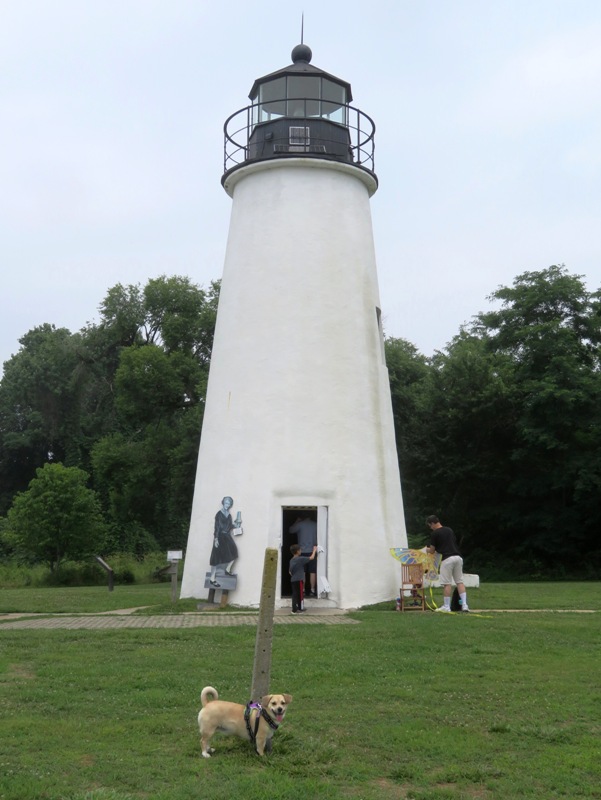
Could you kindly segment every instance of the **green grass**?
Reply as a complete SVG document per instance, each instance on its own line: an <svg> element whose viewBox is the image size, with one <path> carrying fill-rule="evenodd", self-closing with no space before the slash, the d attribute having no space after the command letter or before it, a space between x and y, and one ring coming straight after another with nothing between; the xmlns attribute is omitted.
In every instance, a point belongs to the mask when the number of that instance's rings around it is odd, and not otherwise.
<svg viewBox="0 0 601 800"><path fill-rule="evenodd" d="M123 586L115 586L113 591L109 592L107 586L64 587L48 588L10 588L0 590L0 613L16 612L31 613L93 613L146 606L170 605L171 588L169 583L155 583L153 584L138 584ZM196 608L196 602L188 603L191 607Z"/></svg>
<svg viewBox="0 0 601 800"><path fill-rule="evenodd" d="M601 610L601 582L541 582L529 583L520 582L516 583L483 583L479 589L468 589L469 604L475 608L503 609L582 609Z"/></svg>
<svg viewBox="0 0 601 800"><path fill-rule="evenodd" d="M274 753L261 761L244 741L216 735L216 755L210 760L201 759L196 722L201 687L214 684L224 699L246 702L251 680L255 630L247 627L158 630L10 630L0 623L0 800L254 800L294 800L300 797L322 800L576 800L601 797L601 688L598 680L601 651L598 614L537 614L441 615L372 610L353 613L360 625L278 625L274 632L271 686L294 696L287 719L274 738ZM555 585L543 591L536 585L517 584L506 590L493 586L471 591L474 607L517 607L518 595L523 606L566 608L576 595L599 608L599 586L585 584ZM136 587L121 587L132 600ZM145 588L169 592L169 586Z"/></svg>
<svg viewBox="0 0 601 800"><path fill-rule="evenodd" d="M95 613L126 608L141 608L139 614L178 613L197 610L197 601L189 599L171 603L171 583L150 583L116 587L109 593L106 586L35 588L4 588L0 590L0 613L18 612L27 613ZM469 605L474 609L586 609L601 610L601 583L589 582L536 583L507 583L483 584L480 588L468 590ZM390 610L395 606L393 601L378 605L380 610ZM441 604L442 591L435 588L434 597L436 604Z"/></svg>

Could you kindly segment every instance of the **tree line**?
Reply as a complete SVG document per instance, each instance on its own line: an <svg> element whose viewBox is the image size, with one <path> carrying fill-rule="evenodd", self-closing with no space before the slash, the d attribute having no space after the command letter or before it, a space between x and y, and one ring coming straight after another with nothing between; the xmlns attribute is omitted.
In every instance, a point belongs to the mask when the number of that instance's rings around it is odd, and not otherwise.
<svg viewBox="0 0 601 800"><path fill-rule="evenodd" d="M488 577L598 577L600 546L594 534L600 527L601 449L601 294L588 292L581 276L570 274L563 265L519 275L510 287L500 287L490 297L497 309L477 314L444 349L427 358L405 339L387 338L385 342L408 533L413 544L423 543L425 516L435 512L460 535L467 569ZM76 333L44 323L20 338L20 349L5 365L0 387L0 550L4 558L42 560L55 570L63 558L115 552L143 553L186 545L198 448L219 293L219 281L204 289L183 277L160 277L141 286L113 286L100 305L100 320Z"/></svg>
<svg viewBox="0 0 601 800"><path fill-rule="evenodd" d="M601 292L588 293L581 275L572 275L561 265L519 275L510 287L500 287L490 297L498 308L476 315L443 350L427 360L410 343L396 339L386 343L400 464L409 532L422 530L425 513L436 513L461 535L467 570L495 577L599 577L601 546L596 535L601 523L601 371Z"/></svg>
<svg viewBox="0 0 601 800"><path fill-rule="evenodd" d="M183 277L163 277L149 280L145 287L115 285L100 304L100 320L77 333L45 323L20 338L20 351L5 363L0 388L0 517L0 539L6 556L43 560L55 569L65 556L82 558L92 553L128 552L137 554L185 546L193 491L198 447L219 292L218 281L205 290ZM64 495L87 506L91 524L78 526L62 504L63 514L44 515L29 487L31 481L49 506L58 480ZM64 476L63 470L85 473L85 479Z"/></svg>

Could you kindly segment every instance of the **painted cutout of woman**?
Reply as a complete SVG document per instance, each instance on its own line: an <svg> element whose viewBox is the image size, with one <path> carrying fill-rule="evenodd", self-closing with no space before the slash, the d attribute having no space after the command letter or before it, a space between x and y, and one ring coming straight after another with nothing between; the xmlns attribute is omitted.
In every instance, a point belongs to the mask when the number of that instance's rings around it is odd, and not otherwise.
<svg viewBox="0 0 601 800"><path fill-rule="evenodd" d="M210 580L210 586L219 589L220 585L216 579L217 566L225 565L225 575L234 576L232 571L233 565L238 556L238 550L232 534L238 535L242 533L241 526L242 522L240 511L234 522L230 511L234 503L231 497L227 496L222 499L222 506L215 516L213 547L210 556L211 575Z"/></svg>

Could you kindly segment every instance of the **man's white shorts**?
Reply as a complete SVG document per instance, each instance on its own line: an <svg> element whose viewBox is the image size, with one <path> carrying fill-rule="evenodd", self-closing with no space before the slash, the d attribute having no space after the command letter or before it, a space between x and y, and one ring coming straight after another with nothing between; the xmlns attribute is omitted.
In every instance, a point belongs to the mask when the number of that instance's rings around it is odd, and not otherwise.
<svg viewBox="0 0 601 800"><path fill-rule="evenodd" d="M440 585L442 586L451 584L454 582L456 584L463 583L463 560L461 556L456 555L446 558L441 562L440 573Z"/></svg>

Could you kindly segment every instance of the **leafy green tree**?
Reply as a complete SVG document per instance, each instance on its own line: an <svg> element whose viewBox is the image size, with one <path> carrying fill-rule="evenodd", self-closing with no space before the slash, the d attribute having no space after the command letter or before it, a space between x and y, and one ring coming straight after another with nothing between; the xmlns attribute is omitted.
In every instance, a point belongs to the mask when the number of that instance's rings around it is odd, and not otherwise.
<svg viewBox="0 0 601 800"><path fill-rule="evenodd" d="M423 469L423 490L432 513L441 514L448 522L452 519L466 555L481 546L489 526L491 510L505 504L507 493L507 472L509 468L514 417L511 389L513 378L511 364L505 359L490 353L484 340L463 331L442 351L437 353L432 360L432 369L428 432L430 461Z"/></svg>
<svg viewBox="0 0 601 800"><path fill-rule="evenodd" d="M149 529L154 522L154 510L157 499L154 472L155 454L149 459L144 440L139 437L126 437L120 432L101 438L93 448L92 457L94 484L102 503L109 529L109 551L134 552L139 555L159 548Z"/></svg>
<svg viewBox="0 0 601 800"><path fill-rule="evenodd" d="M95 446L92 452L94 484L100 496L111 531L111 549L141 554L160 547L166 549L185 545L192 501L200 427L200 406L173 415L166 421L159 421L130 434L118 433L103 438Z"/></svg>
<svg viewBox="0 0 601 800"><path fill-rule="evenodd" d="M112 341L120 348L140 343L142 339L142 332L146 318L146 311L142 291L139 285L124 286L118 283L108 291L99 308L101 315L100 327L110 333Z"/></svg>
<svg viewBox="0 0 601 800"><path fill-rule="evenodd" d="M75 334L45 324L22 337L20 351L6 365L0 388L0 514L7 511L16 493L25 490L36 469L49 460L91 471L116 541L143 550L164 538L180 540L190 511L193 480L219 294L219 282L213 282L207 290L194 285L187 278L163 276L149 281L145 287L117 285L110 289L100 306L100 321ZM119 483L110 489L111 474ZM103 453L109 459L105 466L102 462Z"/></svg>
<svg viewBox="0 0 601 800"><path fill-rule="evenodd" d="M193 355L201 366L207 366L210 361L219 294L220 283L215 281L211 283L210 288L206 290L190 282L187 278L178 276L170 277L163 276L149 280L144 289L145 327L146 343L161 343L167 353L179 352Z"/></svg>
<svg viewBox="0 0 601 800"><path fill-rule="evenodd" d="M148 282L141 296L144 310L144 325L135 344L122 349L113 382L117 424L114 430L96 441L92 453L94 484L99 491L116 548L141 552L157 545L169 547L184 545L189 522L198 448L220 284L214 282L207 292L184 279L162 277Z"/></svg>
<svg viewBox="0 0 601 800"><path fill-rule="evenodd" d="M4 366L4 374L0 383L0 513L8 508L15 493L24 490L38 468L48 460L59 461L72 465L79 462L81 444L78 433L81 385L77 371L80 336L72 334L66 329L45 324L31 330L20 339L21 349Z"/></svg>
<svg viewBox="0 0 601 800"><path fill-rule="evenodd" d="M385 352L390 384L397 450L401 475L406 520L409 534L413 543L420 544L423 537L423 521L428 513L425 486L425 481L434 458L434 443L429 435L431 392L433 370L428 359L420 353L414 345L402 338L386 338L385 343Z"/></svg>
<svg viewBox="0 0 601 800"><path fill-rule="evenodd" d="M154 345L146 345L142 347L131 347L123 352L115 378L117 408L124 418L138 426L155 420L167 418L179 408L186 407L191 401L190 394L197 397L197 388L195 384L199 382L199 377L194 381L193 373L199 373L200 369L191 357L176 353L170 356L161 347Z"/></svg>
<svg viewBox="0 0 601 800"><path fill-rule="evenodd" d="M599 360L601 336L600 295L588 293L580 276L570 275L562 265L535 272L518 275L511 287L501 287L490 297L500 307L480 315L432 359L424 359L408 343L389 342L387 352L408 527L420 529L425 513L440 513L461 535L469 566L526 574L595 574L595 554L601 554L595 533L601 523L598 500L601 484L601 373Z"/></svg>
<svg viewBox="0 0 601 800"><path fill-rule="evenodd" d="M87 487L88 475L77 467L66 467L59 463L47 464L36 470L36 477L31 481L28 490L17 495L8 513L3 534L18 555L33 561L45 562L54 573L65 558L82 559L103 550L106 531L96 494Z"/></svg>
<svg viewBox="0 0 601 800"><path fill-rule="evenodd" d="M578 550L588 550L601 522L598 499L601 482L601 376L600 371L601 317L599 313L599 296L588 292L581 276L569 274L562 264L537 272L526 272L516 278L512 287L500 287L491 298L502 303L499 309L479 315L474 327L484 338L490 353L510 360L514 371L512 402L517 412L511 454L511 472L508 479L509 498L497 515L509 546L516 555L528 554L545 566L569 563Z"/></svg>

